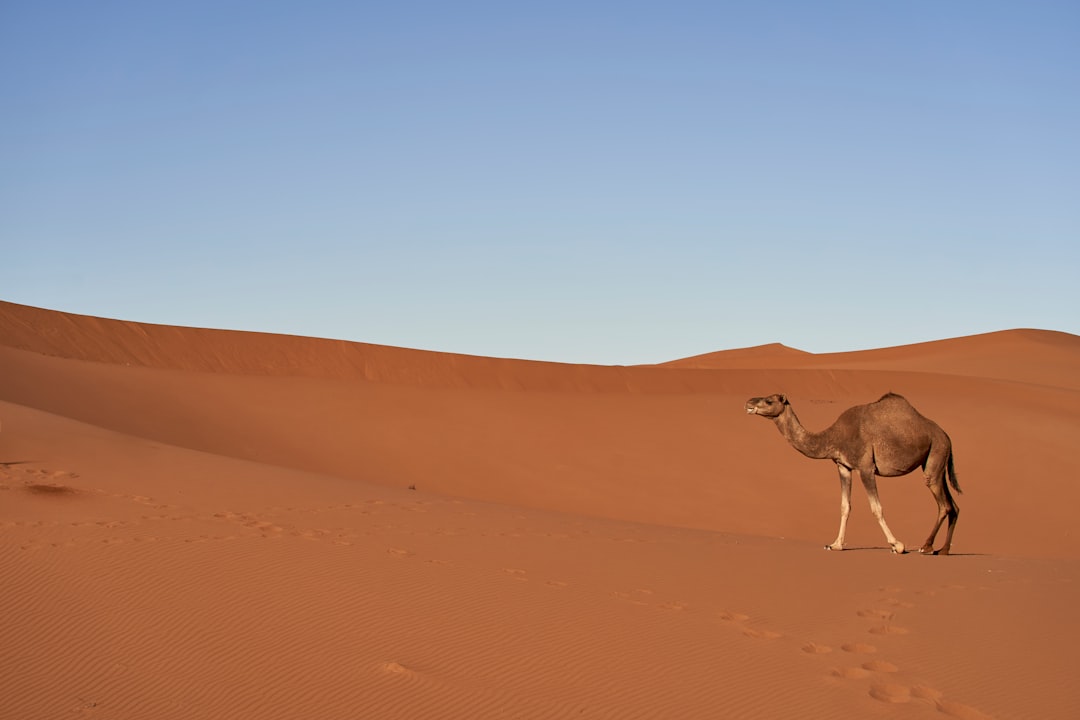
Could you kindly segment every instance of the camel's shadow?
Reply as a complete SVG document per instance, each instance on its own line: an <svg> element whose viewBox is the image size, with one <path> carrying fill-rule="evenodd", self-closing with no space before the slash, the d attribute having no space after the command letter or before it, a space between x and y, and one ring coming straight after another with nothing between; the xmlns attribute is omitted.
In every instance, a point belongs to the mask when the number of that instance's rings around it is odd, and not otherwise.
<svg viewBox="0 0 1080 720"><path fill-rule="evenodd" d="M833 550L825 545L825 550L831 552L835 552L839 554L850 552L867 551L887 551L891 552L891 548L887 546L846 547L842 550L838 551ZM986 557L991 555L989 553L967 552L959 552L951 551L949 555L944 557ZM907 550L902 554L907 555L920 555L930 557L936 557L936 555L921 553L917 550Z"/></svg>

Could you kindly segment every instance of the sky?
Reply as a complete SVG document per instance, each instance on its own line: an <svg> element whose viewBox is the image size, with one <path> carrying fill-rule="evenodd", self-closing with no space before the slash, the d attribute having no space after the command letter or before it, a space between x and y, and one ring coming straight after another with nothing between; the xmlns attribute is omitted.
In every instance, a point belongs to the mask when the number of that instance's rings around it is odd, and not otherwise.
<svg viewBox="0 0 1080 720"><path fill-rule="evenodd" d="M978 0L882 2L635 2L319 2L51 2L6 0L0 4L0 299L74 313L166 324L294 334L479 355L594 364L653 363L723 349L777 342L816 353L866 349L1021 327L1080 333L1080 3Z"/></svg>

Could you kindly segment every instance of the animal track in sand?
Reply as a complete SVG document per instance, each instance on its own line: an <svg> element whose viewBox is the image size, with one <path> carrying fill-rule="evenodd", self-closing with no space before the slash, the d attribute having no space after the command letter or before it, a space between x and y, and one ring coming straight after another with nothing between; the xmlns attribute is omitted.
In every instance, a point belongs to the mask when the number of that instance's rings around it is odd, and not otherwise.
<svg viewBox="0 0 1080 720"><path fill-rule="evenodd" d="M637 605L646 606L650 604L641 597L651 595L653 591L640 589L632 592L626 592L616 591L613 593L616 598L630 602Z"/></svg>
<svg viewBox="0 0 1080 720"><path fill-rule="evenodd" d="M21 490L34 495L45 497L71 497L89 492L101 492L99 491L88 491L71 486L68 481L80 478L77 473L60 470L25 468L15 470L11 469L11 464L0 464L0 478L7 480L22 480ZM0 483L0 490L14 490L17 486Z"/></svg>
<svg viewBox="0 0 1080 720"><path fill-rule="evenodd" d="M748 628L743 631L743 635L756 639L777 639L784 636L780 633L768 630L760 630Z"/></svg>
<svg viewBox="0 0 1080 720"><path fill-rule="evenodd" d="M452 566L455 564L453 561L442 559L434 559L430 558L423 561L427 564L442 566Z"/></svg>
<svg viewBox="0 0 1080 720"><path fill-rule="evenodd" d="M891 606L901 608L908 609L915 608L914 604L894 598L886 598L883 602Z"/></svg>
<svg viewBox="0 0 1080 720"><path fill-rule="evenodd" d="M293 534L304 539L313 541L320 540L332 533L332 531L325 529L308 529L295 532ZM271 526L272 528L279 526Z"/></svg>
<svg viewBox="0 0 1080 720"><path fill-rule="evenodd" d="M686 602L675 600L677 601L671 601L665 602L659 605L660 609L675 611L682 611L687 609L689 606Z"/></svg>
<svg viewBox="0 0 1080 720"><path fill-rule="evenodd" d="M910 702L912 695L910 688L903 685L892 683L876 683L871 685L869 692L870 696L882 702L897 704Z"/></svg>
<svg viewBox="0 0 1080 720"><path fill-rule="evenodd" d="M832 648L828 646L822 645L812 642L802 645L802 652L809 654L826 654L832 652Z"/></svg>
<svg viewBox="0 0 1080 720"><path fill-rule="evenodd" d="M873 660L865 663L861 666L866 670L879 673L895 673L899 671L899 668L895 665L889 662L881 660Z"/></svg>
<svg viewBox="0 0 1080 720"><path fill-rule="evenodd" d="M745 614L737 612L723 610L718 613L718 617L724 621L733 622L742 622L749 620L749 616Z"/></svg>
<svg viewBox="0 0 1080 720"><path fill-rule="evenodd" d="M935 706L939 712L959 720L991 720L989 716L973 707L944 698L942 692L930 687L919 685L909 687L905 685L896 683L873 683L869 690L870 697L885 703L896 704L908 703L913 699L925 701ZM875 668L874 672L882 672Z"/></svg>
<svg viewBox="0 0 1080 720"><path fill-rule="evenodd" d="M894 618L895 614L889 610L874 608L869 609L863 609L856 612L859 617L880 619L881 620L890 620Z"/></svg>
<svg viewBox="0 0 1080 720"><path fill-rule="evenodd" d="M53 470L42 468L24 468L22 471L24 475L28 475L32 480L37 479L43 479L52 480L64 478L67 479L74 479L80 477L77 473L61 470ZM16 475L15 471L9 470L2 475L8 478L14 479Z"/></svg>
<svg viewBox="0 0 1080 720"><path fill-rule="evenodd" d="M870 672L862 668L856 667L849 667L845 668L833 668L831 674L835 677L843 679L863 679L870 676Z"/></svg>
<svg viewBox="0 0 1080 720"><path fill-rule="evenodd" d="M386 552L391 555L397 557L406 557L414 555L410 550L392 547L388 548Z"/></svg>
<svg viewBox="0 0 1080 720"><path fill-rule="evenodd" d="M410 676L415 674L413 671L399 663L391 661L392 662L385 662L380 664L379 669L386 673L394 675L403 675Z"/></svg>
<svg viewBox="0 0 1080 720"><path fill-rule="evenodd" d="M73 496L81 492L67 485L50 483L31 482L24 485L24 490L32 494L44 496L60 497L61 496Z"/></svg>
<svg viewBox="0 0 1080 720"><path fill-rule="evenodd" d="M907 703L913 698L927 702L932 705L941 713L963 720L992 720L989 716L975 708L961 703L946 699L941 691L922 685L908 686L895 683L878 683L871 686L870 691L871 696L883 702L892 703Z"/></svg>
<svg viewBox="0 0 1080 720"><path fill-rule="evenodd" d="M854 642L856 643L847 643L842 645L841 649L845 652L856 654L873 654L877 652L877 648L875 646L863 643Z"/></svg>
<svg viewBox="0 0 1080 720"><path fill-rule="evenodd" d="M938 710L947 715L963 720L990 720L990 716L983 713L975 708L959 703L953 701L941 699L935 703Z"/></svg>
<svg viewBox="0 0 1080 720"><path fill-rule="evenodd" d="M869 629L870 634L883 635L907 635L910 631L906 628L889 624L880 624Z"/></svg>
<svg viewBox="0 0 1080 720"><path fill-rule="evenodd" d="M926 686L919 685L911 687L911 692L912 696L935 704L943 699L943 693L935 689Z"/></svg>

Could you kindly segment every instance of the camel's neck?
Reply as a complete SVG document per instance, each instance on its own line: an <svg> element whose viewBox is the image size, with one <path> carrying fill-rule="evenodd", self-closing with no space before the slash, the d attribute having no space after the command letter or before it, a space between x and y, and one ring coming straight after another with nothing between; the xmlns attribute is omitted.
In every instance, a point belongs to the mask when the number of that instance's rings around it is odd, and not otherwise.
<svg viewBox="0 0 1080 720"><path fill-rule="evenodd" d="M783 412L773 420L781 433L795 449L807 457L815 459L834 458L834 448L827 435L827 431L820 433L811 433L803 427L791 407L787 406Z"/></svg>

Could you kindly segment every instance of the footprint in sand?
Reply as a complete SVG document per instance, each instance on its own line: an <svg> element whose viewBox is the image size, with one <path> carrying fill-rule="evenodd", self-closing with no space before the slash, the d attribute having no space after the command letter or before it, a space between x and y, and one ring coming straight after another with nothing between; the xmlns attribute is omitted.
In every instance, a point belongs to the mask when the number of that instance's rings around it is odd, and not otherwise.
<svg viewBox="0 0 1080 720"><path fill-rule="evenodd" d="M963 704L948 700L940 699L935 703L938 710L946 715L957 718L960 720L991 720L989 716L974 708Z"/></svg>
<svg viewBox="0 0 1080 720"><path fill-rule="evenodd" d="M632 592L624 592L618 591L614 592L614 596L619 599L627 601L637 605L646 606L650 603L645 601L644 597L652 594L651 591L645 590L636 590Z"/></svg>
<svg viewBox="0 0 1080 720"><path fill-rule="evenodd" d="M718 617L722 620L730 622L737 622L739 623L744 622L750 618L746 614L730 611L723 610L718 613Z"/></svg>
<svg viewBox="0 0 1080 720"><path fill-rule="evenodd" d="M514 579L523 581L527 581L528 578L526 577L527 573L525 570L516 568L503 568L504 572L514 577Z"/></svg>
<svg viewBox="0 0 1080 720"><path fill-rule="evenodd" d="M857 611L857 616L865 618L873 618L883 620L890 620L894 618L895 614L891 611L884 609L873 608L871 609L865 609Z"/></svg>
<svg viewBox="0 0 1080 720"><path fill-rule="evenodd" d="M889 624L881 624L870 628L869 633L877 635L907 635L910 631L906 628Z"/></svg>
<svg viewBox="0 0 1080 720"><path fill-rule="evenodd" d="M405 557L413 555L413 553L406 549L392 547L387 549L387 553L393 556L398 557Z"/></svg>
<svg viewBox="0 0 1080 720"><path fill-rule="evenodd" d="M832 652L832 648L828 646L822 645L812 642L802 645L802 652L809 654L826 654Z"/></svg>
<svg viewBox="0 0 1080 720"><path fill-rule="evenodd" d="M668 601L670 602L665 602L659 605L661 609L673 611L681 611L686 610L689 606L688 604L682 601Z"/></svg>
<svg viewBox="0 0 1080 720"><path fill-rule="evenodd" d="M894 598L888 598L883 601L884 603L894 607L908 609L915 608L914 604Z"/></svg>
<svg viewBox="0 0 1080 720"><path fill-rule="evenodd" d="M25 491L35 495L57 497L74 496L80 493L80 491L67 485L48 482L28 482L23 486Z"/></svg>
<svg viewBox="0 0 1080 720"><path fill-rule="evenodd" d="M896 704L909 703L912 697L911 689L906 686L893 683L873 683L870 688L869 693L871 697L882 702Z"/></svg>
<svg viewBox="0 0 1080 720"><path fill-rule="evenodd" d="M747 628L743 632L744 635L755 639L777 639L784 636L780 633L768 630L760 630Z"/></svg>
<svg viewBox="0 0 1080 720"><path fill-rule="evenodd" d="M940 691L924 686L917 686L911 687L893 683L876 683L871 685L869 693L873 698L885 703L900 704L910 702L912 698L927 701L934 705L939 712L959 720L991 720L989 716L975 708L961 703L945 699Z"/></svg>
<svg viewBox="0 0 1080 720"><path fill-rule="evenodd" d="M943 693L935 689L926 686L918 685L911 688L911 693L913 697L928 701L935 705L943 699Z"/></svg>
<svg viewBox="0 0 1080 720"><path fill-rule="evenodd" d="M863 643L854 642L856 643L847 643L842 645L841 649L845 652L856 654L873 654L877 652L877 648L875 646Z"/></svg>
<svg viewBox="0 0 1080 720"><path fill-rule="evenodd" d="M862 668L856 667L848 667L846 668L836 668L832 669L831 674L835 677L847 680L863 679L870 676L870 672Z"/></svg>
<svg viewBox="0 0 1080 720"><path fill-rule="evenodd" d="M550 580L545 583L549 586L561 588L564 588L568 586L567 582L556 580Z"/></svg>
<svg viewBox="0 0 1080 720"><path fill-rule="evenodd" d="M880 660L873 660L863 664L862 668L872 672L883 673L895 673L899 671L899 668L895 665L886 661Z"/></svg>
<svg viewBox="0 0 1080 720"><path fill-rule="evenodd" d="M390 661L379 664L379 669L386 674L404 676L411 676L415 674L413 671L399 663Z"/></svg>
<svg viewBox="0 0 1080 720"><path fill-rule="evenodd" d="M258 520L253 518L243 523L244 526L257 530L268 532L279 532L283 531L283 528L269 521Z"/></svg>

